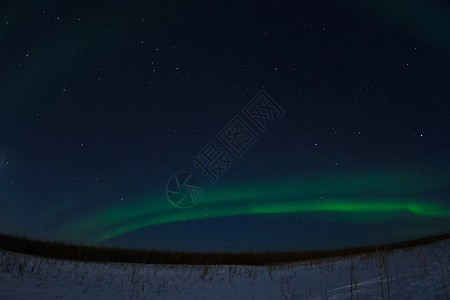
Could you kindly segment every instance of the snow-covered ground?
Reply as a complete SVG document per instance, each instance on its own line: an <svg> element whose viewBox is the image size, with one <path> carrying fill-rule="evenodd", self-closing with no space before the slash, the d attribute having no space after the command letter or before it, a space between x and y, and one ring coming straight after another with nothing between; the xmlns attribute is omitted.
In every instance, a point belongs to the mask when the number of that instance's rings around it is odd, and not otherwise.
<svg viewBox="0 0 450 300"><path fill-rule="evenodd" d="M0 250L0 299L285 299L388 299L388 293L391 299L450 299L450 239L428 245L385 253L356 256L352 258L316 261L269 266L236 266L150 265L119 263L87 263L48 259Z"/></svg>

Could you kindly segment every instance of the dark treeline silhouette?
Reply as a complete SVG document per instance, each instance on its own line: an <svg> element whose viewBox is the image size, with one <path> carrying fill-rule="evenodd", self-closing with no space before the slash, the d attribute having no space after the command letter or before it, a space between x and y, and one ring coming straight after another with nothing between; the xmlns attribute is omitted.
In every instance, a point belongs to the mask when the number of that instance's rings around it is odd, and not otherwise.
<svg viewBox="0 0 450 300"><path fill-rule="evenodd" d="M60 242L36 240L21 236L0 234L0 249L50 258L89 262L120 262L154 264L168 264L225 265L264 265L320 259L343 257L380 251L387 251L426 244L450 238L450 234L445 234L418 239L394 243L380 245L329 250L307 251L252 252L230 253L232 252L222 253L181 252L173 251L100 247L81 245L77 245Z"/></svg>

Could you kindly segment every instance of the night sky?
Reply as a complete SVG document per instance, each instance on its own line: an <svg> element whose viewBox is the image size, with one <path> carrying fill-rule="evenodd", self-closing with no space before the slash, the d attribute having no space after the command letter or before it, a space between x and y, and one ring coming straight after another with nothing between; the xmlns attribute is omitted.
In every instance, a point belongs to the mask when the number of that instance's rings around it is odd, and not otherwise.
<svg viewBox="0 0 450 300"><path fill-rule="evenodd" d="M3 1L0 5L0 233L24 234L30 237L99 245L197 251L229 251L319 249L354 246L413 239L450 231L450 4L446 1L382 1L354 0L329 2L308 0L285 1L130 1Z"/></svg>

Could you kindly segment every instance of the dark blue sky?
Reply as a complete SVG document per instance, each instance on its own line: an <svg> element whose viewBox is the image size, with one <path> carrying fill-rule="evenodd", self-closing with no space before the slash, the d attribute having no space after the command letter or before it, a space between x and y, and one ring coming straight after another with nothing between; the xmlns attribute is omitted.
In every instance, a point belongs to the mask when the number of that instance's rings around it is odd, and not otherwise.
<svg viewBox="0 0 450 300"><path fill-rule="evenodd" d="M335 2L307 1L248 2L168 1L91 2L81 1L3 1L0 12L0 232L85 243L181 250L222 251L333 248L420 237L449 231L449 148L450 6L444 1L348 1ZM167 196L168 181L179 172L191 173L202 185L201 196L193 207L180 209L171 204ZM238 114L254 132L258 138L240 157L233 156L218 139L219 132ZM212 139L235 161L214 183L193 160ZM262 131L244 115L243 109L262 89L285 113L269 120ZM172 195L192 197L192 186Z"/></svg>

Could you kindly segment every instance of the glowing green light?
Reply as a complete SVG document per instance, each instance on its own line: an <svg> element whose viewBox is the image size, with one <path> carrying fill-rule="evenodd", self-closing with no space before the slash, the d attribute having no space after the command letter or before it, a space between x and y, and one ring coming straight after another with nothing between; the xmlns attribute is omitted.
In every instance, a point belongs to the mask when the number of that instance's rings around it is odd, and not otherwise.
<svg viewBox="0 0 450 300"><path fill-rule="evenodd" d="M131 231L149 226L187 220L192 220L243 215L333 212L337 214L344 212L349 219L351 215L357 215L360 222L373 222L375 216L382 218L394 217L398 214L406 212L427 217L450 216L450 208L441 202L426 196L428 191L445 184L445 180L419 180L413 177L392 172L388 175L384 174L370 174L355 176L308 179L296 184L248 184L245 188L225 187L221 188L213 186L203 192L202 198L198 205L189 209L178 209L170 205L164 195L157 195L141 198L130 204L112 207L96 213L80 221L69 229L72 238L85 242L99 242L122 234Z"/></svg>

